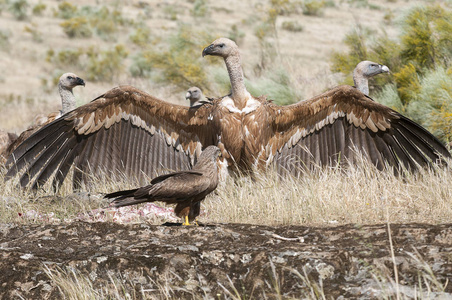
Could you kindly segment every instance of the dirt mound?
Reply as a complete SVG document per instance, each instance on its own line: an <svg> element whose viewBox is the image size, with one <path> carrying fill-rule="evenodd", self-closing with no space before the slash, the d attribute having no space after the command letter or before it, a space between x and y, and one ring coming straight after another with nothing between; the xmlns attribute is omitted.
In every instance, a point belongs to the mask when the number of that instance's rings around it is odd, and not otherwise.
<svg viewBox="0 0 452 300"><path fill-rule="evenodd" d="M44 270L75 270L92 284L93 289L106 290L118 283L126 290L135 292L135 298L175 297L180 298L202 297L209 299L218 299L231 293L247 299L273 298L277 296L303 298L324 294L328 298L378 298L398 292L411 298L421 287L438 288L448 295L452 292L452 284L446 280L452 278L452 225L428 225L422 224L390 225L394 253L392 257L387 225L357 226L352 225L323 228L292 226L269 227L239 224L217 224L195 227L177 226L170 224L155 226L144 224L121 225L113 223L96 223L75 222L62 225L0 225L0 299L7 299L59 299L63 290ZM393 261L397 267L397 284Z"/></svg>

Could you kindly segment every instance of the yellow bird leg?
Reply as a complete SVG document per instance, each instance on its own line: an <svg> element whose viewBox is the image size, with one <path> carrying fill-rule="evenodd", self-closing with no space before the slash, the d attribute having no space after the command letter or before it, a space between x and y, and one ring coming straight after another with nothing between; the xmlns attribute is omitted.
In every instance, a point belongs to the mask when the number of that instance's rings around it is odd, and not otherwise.
<svg viewBox="0 0 452 300"><path fill-rule="evenodd" d="M185 221L181 224L184 226L192 225L189 223L189 221L188 216L185 216L184 219Z"/></svg>
<svg viewBox="0 0 452 300"><path fill-rule="evenodd" d="M199 225L197 221L197 220L196 218L192 224L189 223L189 221L188 216L184 216L186 217L183 217L184 222L181 224L184 226L189 226L194 225L198 226Z"/></svg>

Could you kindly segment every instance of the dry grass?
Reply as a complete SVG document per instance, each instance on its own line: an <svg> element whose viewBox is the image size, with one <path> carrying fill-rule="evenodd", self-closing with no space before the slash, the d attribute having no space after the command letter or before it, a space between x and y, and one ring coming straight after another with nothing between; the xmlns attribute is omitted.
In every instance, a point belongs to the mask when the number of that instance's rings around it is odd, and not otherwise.
<svg viewBox="0 0 452 300"><path fill-rule="evenodd" d="M414 174L408 173L403 176L396 176L388 171L380 171L365 162L345 169L335 168L320 169L313 173L309 173L299 178L289 177L280 180L276 173L271 171L257 173L256 177L240 176L228 177L202 204L201 222L210 223L220 222L277 225L291 224L296 225L336 225L352 223L367 224L384 223L388 221L392 223L401 223L418 222L435 224L449 222L452 218L452 179L451 168L424 169ZM24 218L17 218L32 210L47 216L53 213L53 217L62 220L75 218L81 214L99 208L108 206L108 201L102 198L102 193L131 188L132 184L125 179L110 181L103 179L86 186L84 192L74 194L69 183L64 184L59 193L55 194L48 186L36 192L25 191L17 187L17 178L4 182L2 174L0 180L0 222L23 222ZM46 222L46 217L30 221L37 222ZM160 218L150 222L162 222Z"/></svg>
<svg viewBox="0 0 452 300"><path fill-rule="evenodd" d="M433 170L422 170L415 174L407 174L402 177L395 176L390 172L382 172L369 165L363 163L345 170L337 169L328 169L320 170L314 174L306 174L299 178L286 178L279 181L275 173L260 174L255 181L245 176L240 176L236 179L228 178L205 203L206 216L202 220L213 222L236 222L273 225L282 224L296 224L319 225L357 223L364 224L383 223L387 221L387 212L389 216L389 221L393 223L421 222L434 224L448 222L452 219L452 174L449 168ZM222 207L220 212L216 207Z"/></svg>

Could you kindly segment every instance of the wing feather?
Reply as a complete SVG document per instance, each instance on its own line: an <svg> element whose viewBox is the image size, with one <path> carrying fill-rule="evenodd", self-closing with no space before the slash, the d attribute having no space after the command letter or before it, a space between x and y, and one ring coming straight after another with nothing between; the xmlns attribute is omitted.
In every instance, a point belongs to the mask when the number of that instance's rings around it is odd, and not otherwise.
<svg viewBox="0 0 452 300"><path fill-rule="evenodd" d="M273 156L273 161L279 173L289 172L299 174L301 168L313 169L313 163L321 166L334 165L339 161L343 164L355 163L358 159L358 155L362 155L371 161L378 169L382 169L387 165L395 168L398 173L401 167L414 170L421 166L431 165L440 160L451 157L449 151L430 133L419 125L387 107L373 101L353 87L347 86L339 86L316 97L287 106L269 105L273 119L273 125L274 131L268 147L276 150ZM306 157L305 153L311 153L311 158Z"/></svg>
<svg viewBox="0 0 452 300"><path fill-rule="evenodd" d="M54 186L59 186L66 176L71 166L75 166L73 181L75 186L86 180L92 175L107 171L113 176L120 174L141 180L145 177L153 177L166 170L177 171L187 169L193 164L201 149L215 142L214 135L215 128L207 118L214 113L212 105L205 105L195 109L171 104L155 98L139 90L129 86L122 86L111 90L87 104L76 109L39 130L16 149L8 161L10 167L7 176L12 176L22 171L21 185L25 186L30 182L33 188L47 181L52 174L56 174L53 180Z"/></svg>

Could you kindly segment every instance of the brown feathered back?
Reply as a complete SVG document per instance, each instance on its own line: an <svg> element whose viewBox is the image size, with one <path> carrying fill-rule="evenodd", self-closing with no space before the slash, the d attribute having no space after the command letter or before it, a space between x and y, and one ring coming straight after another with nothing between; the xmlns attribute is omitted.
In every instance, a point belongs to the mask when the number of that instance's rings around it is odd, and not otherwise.
<svg viewBox="0 0 452 300"><path fill-rule="evenodd" d="M199 215L199 202L201 201L218 186L218 176L217 159L220 153L220 149L215 146L208 146L201 154L198 161L192 170L176 172L157 177L152 180L151 184L137 189L117 192L105 195L106 198L115 198L111 204L116 207L131 205L146 202L160 201L171 204L177 204L175 210L176 215L180 217L188 216L191 222Z"/></svg>

